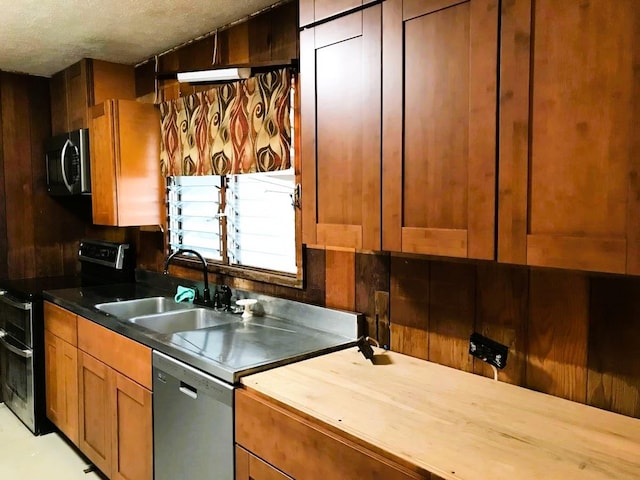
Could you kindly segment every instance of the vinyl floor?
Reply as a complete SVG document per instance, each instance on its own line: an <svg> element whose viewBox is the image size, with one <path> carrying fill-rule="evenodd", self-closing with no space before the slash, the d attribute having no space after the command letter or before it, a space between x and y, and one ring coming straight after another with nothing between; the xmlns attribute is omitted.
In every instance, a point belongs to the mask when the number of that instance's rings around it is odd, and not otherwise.
<svg viewBox="0 0 640 480"><path fill-rule="evenodd" d="M61 436L56 432L36 437L24 426L4 404L0 402L0 479L25 480L39 479L54 480L98 480L103 478L94 472L85 474L83 470L88 467L88 461L84 458Z"/></svg>

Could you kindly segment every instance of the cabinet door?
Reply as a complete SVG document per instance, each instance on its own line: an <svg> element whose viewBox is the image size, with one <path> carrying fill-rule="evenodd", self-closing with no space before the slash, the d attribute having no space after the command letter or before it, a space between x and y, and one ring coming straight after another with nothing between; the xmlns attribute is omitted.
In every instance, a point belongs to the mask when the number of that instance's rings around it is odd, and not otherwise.
<svg viewBox="0 0 640 480"><path fill-rule="evenodd" d="M236 480L291 480L291 478L278 470L274 467L258 458L239 446L236 446Z"/></svg>
<svg viewBox="0 0 640 480"><path fill-rule="evenodd" d="M303 195L303 243L372 250L380 250L380 243L381 87L381 7L378 5L301 32L302 185Z"/></svg>
<svg viewBox="0 0 640 480"><path fill-rule="evenodd" d="M88 109L90 100L88 92L89 88L90 68L87 60L82 60L65 70L67 101L68 131L89 127Z"/></svg>
<svg viewBox="0 0 640 480"><path fill-rule="evenodd" d="M111 478L112 453L111 403L110 368L82 351L78 351L79 416L79 449L106 475Z"/></svg>
<svg viewBox="0 0 640 480"><path fill-rule="evenodd" d="M152 427L152 395L150 391L112 369L111 374L113 388L111 393L112 403L111 421L113 430L112 435L112 449L113 453L112 474L112 479L121 480L152 480L153 476Z"/></svg>
<svg viewBox="0 0 640 480"><path fill-rule="evenodd" d="M161 223L161 211L163 203L162 182L160 175L159 153L160 131L159 114L153 105L126 100L110 100L92 108L91 165L92 204L94 224L120 226L157 225Z"/></svg>
<svg viewBox="0 0 640 480"><path fill-rule="evenodd" d="M618 273L640 274L640 137L637 130L640 118L640 55L637 50L640 9L634 0L615 1L566 2L518 0L505 5L502 24L500 125L499 232L498 259L503 262Z"/></svg>
<svg viewBox="0 0 640 480"><path fill-rule="evenodd" d="M498 0L428 0L387 0L383 6L383 249L402 252L486 259L494 259L496 136Z"/></svg>
<svg viewBox="0 0 640 480"><path fill-rule="evenodd" d="M45 375L46 395L46 405L47 416L74 444L78 445L78 377L77 348L45 330L45 357L46 371Z"/></svg>

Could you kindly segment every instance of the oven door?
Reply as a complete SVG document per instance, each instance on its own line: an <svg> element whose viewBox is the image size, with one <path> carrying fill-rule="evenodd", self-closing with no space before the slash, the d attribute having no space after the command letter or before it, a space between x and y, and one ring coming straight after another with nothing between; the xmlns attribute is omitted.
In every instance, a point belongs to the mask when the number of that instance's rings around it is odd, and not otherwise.
<svg viewBox="0 0 640 480"><path fill-rule="evenodd" d="M33 433L35 431L34 392L32 350L8 334L5 330L0 329L0 375L2 396L6 404Z"/></svg>

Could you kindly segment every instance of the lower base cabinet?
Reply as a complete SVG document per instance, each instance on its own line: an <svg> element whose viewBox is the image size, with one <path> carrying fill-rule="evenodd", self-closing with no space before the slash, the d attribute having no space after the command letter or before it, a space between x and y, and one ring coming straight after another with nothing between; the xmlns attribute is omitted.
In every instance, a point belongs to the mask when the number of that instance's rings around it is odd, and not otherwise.
<svg viewBox="0 0 640 480"><path fill-rule="evenodd" d="M328 480L374 479L397 480L431 480L431 476L415 472L332 431L321 425L283 408L248 390L237 389L235 398L236 410L236 480Z"/></svg>
<svg viewBox="0 0 640 480"><path fill-rule="evenodd" d="M113 480L153 480L153 447L151 375L151 349L50 303L45 302L46 356L47 413L53 422L96 466L104 475Z"/></svg>
<svg viewBox="0 0 640 480"><path fill-rule="evenodd" d="M115 480L152 479L152 396L150 391L127 378L84 352L79 352L79 377L80 429L79 448L108 477Z"/></svg>

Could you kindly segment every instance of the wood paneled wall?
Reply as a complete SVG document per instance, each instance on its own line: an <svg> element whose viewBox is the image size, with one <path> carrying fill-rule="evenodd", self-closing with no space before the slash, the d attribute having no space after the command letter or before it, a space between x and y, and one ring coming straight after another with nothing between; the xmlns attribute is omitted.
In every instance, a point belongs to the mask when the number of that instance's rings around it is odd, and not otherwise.
<svg viewBox="0 0 640 480"><path fill-rule="evenodd" d="M0 72L0 276L12 279L75 274L78 266L77 257L78 240L84 235L86 225L91 223L90 199L77 197L69 198L53 198L47 194L45 163L43 145L44 140L51 135L50 114L49 79L31 76Z"/></svg>

